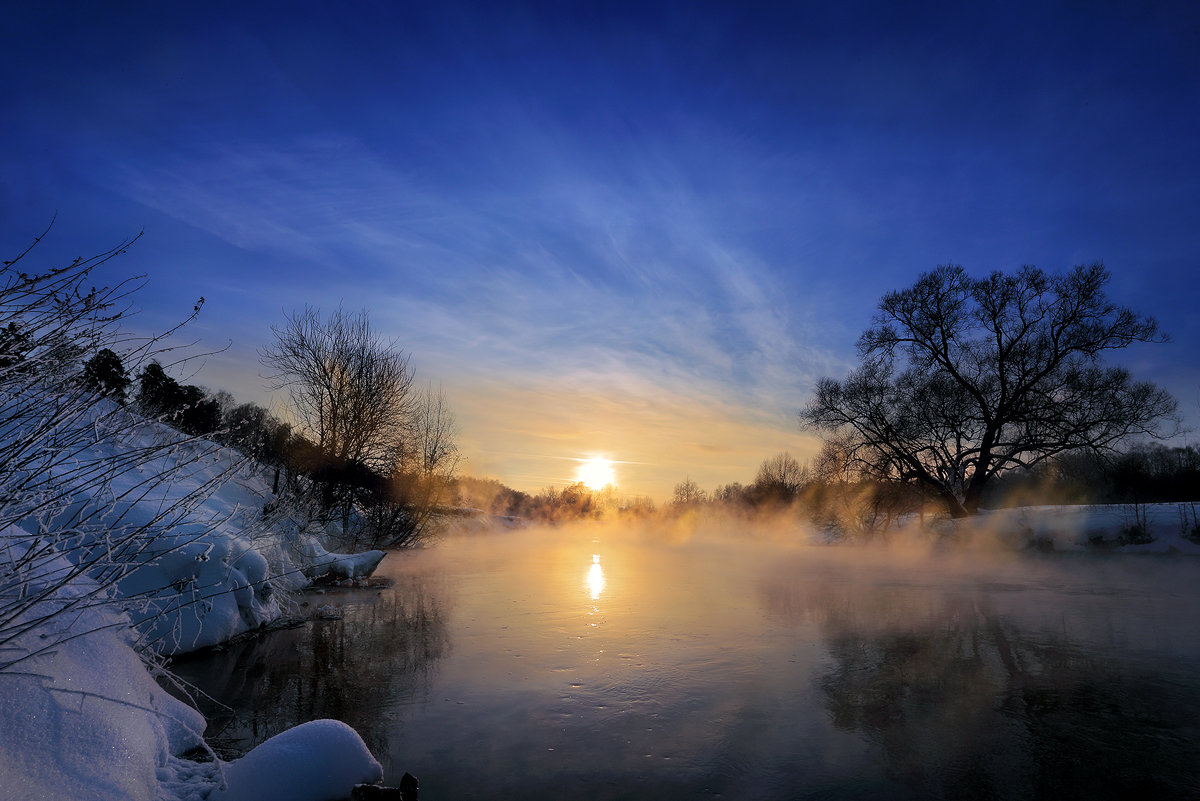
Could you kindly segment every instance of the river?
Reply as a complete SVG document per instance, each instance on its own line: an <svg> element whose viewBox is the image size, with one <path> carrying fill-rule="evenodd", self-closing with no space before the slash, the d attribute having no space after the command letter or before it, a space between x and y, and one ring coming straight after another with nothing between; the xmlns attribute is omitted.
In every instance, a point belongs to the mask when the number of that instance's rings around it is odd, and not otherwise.
<svg viewBox="0 0 1200 801"><path fill-rule="evenodd" d="M427 801L585 799L1030 799L1200 798L1200 562L1189 558L1094 555L971 555L803 546L746 536L691 536L686 532L584 526L448 539L426 549L388 554L372 587L305 595L307 611L332 616L175 664L174 671L211 697L201 702L215 743L235 755L289 726L314 718L339 718L359 730L394 784L405 770L418 776Z"/></svg>

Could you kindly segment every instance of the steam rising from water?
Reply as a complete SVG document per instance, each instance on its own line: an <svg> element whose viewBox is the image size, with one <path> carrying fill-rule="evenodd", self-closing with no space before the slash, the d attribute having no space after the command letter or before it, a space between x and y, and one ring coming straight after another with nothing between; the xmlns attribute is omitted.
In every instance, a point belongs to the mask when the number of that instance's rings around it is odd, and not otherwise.
<svg viewBox="0 0 1200 801"><path fill-rule="evenodd" d="M313 627L311 655L300 645L299 677L256 685L246 706L286 709L319 698L304 682L320 682L328 704L360 697L353 720L393 777L408 769L442 797L629 798L690 799L716 796L763 799L881 797L1113 798L1146 788L1164 798L1198 787L1200 714L1200 599L1194 591L1199 566L1188 558L1018 555L992 546L952 550L913 535L879 547L809 545L809 533L789 523L747 525L744 521L681 519L668 526L595 523L446 539L429 549L389 555L383 566L394 587L345 596L346 619ZM337 675L352 686L339 693L323 675L344 660L387 669L388 682L360 685L352 672ZM307 713L346 718L345 709L313 708ZM296 692L273 703L266 696L291 685Z"/></svg>

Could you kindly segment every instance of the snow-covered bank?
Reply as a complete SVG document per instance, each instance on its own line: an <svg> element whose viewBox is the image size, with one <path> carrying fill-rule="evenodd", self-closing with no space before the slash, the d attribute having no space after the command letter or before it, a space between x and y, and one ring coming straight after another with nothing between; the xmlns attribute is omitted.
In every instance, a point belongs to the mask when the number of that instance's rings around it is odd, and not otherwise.
<svg viewBox="0 0 1200 801"><path fill-rule="evenodd" d="M26 621L45 620L4 645L4 657L29 656L0 675L0 709L5 723L0 728L0 797L7 799L127 799L137 801L161 798L160 781L172 779L174 757L203 745L204 718L160 688L132 646L133 636L124 614L109 606L90 606L64 614L52 614L91 589L82 577L74 588L45 598L26 613ZM70 570L70 564L60 555L41 578L33 577L28 592L40 593L59 571Z"/></svg>
<svg viewBox="0 0 1200 801"><path fill-rule="evenodd" d="M263 470L232 451L141 419L108 401L47 423L39 403L10 396L8 426L0 429L0 446L32 455L18 468L3 473L5 498L0 526L0 800L202 801L219 788L230 798L271 798L261 788L319 765L323 754L367 753L346 772L334 774L338 787L311 782L286 793L286 801L324 801L349 795L354 783L378 780L376 764L356 734L335 721L312 727L248 763L192 762L179 757L204 745L204 717L160 688L139 653L169 655L216 644L282 617L288 593L320 577L350 578L370 575L385 553L337 554L325 549L318 530L279 510Z"/></svg>
<svg viewBox="0 0 1200 801"><path fill-rule="evenodd" d="M34 574L46 575L46 565L62 555L73 566L57 572L57 583L73 586L82 576L92 580L89 604L119 599L152 650L168 655L210 646L282 617L282 597L320 577L349 578L369 575L384 557L382 550L358 554L331 553L322 543L323 530L281 505L272 493L266 470L235 451L146 420L106 399L43 434L37 413L20 408L36 401L10 402L19 424L0 430L0 449L18 438L25 450L50 454L34 463L36 482L29 481L30 468L0 475L8 486L0 520L0 567L9 566L7 577L0 575L0 608ZM19 493L28 483L36 483L38 492Z"/></svg>
<svg viewBox="0 0 1200 801"><path fill-rule="evenodd" d="M984 511L974 518L939 521L935 528L941 534L969 544L1062 551L1077 551L1101 549L1124 553L1200 555L1200 503L1162 503L1158 504L1128 504L1025 507Z"/></svg>
<svg viewBox="0 0 1200 801"><path fill-rule="evenodd" d="M201 714L161 689L132 647L128 625L109 609L94 609L68 623L53 622L86 630L49 651L27 660L20 671L0 674L0 705L4 722L0 732L0 799L16 801L208 801L335 801L349 797L355 784L381 782L383 770L354 730L337 720L312 721L276 736L238 760L196 762L179 757L204 745L205 722ZM36 642L20 644L33 650L46 630L28 634Z"/></svg>

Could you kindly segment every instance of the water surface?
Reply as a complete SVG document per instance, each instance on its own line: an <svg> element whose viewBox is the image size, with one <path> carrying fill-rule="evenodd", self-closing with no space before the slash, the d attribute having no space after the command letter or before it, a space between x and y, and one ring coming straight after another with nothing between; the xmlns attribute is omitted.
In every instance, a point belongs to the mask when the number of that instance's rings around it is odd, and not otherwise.
<svg viewBox="0 0 1200 801"><path fill-rule="evenodd" d="M342 719L360 731L394 783L405 770L418 776L428 799L591 799L1114 798L1200 798L1200 564L1182 558L918 556L845 547L828 548L584 527L449 540L429 549L388 555L379 572L391 585L308 596L310 608L326 605L342 614L175 666L179 673L233 711L203 707L222 743L237 752L299 722L324 716Z"/></svg>

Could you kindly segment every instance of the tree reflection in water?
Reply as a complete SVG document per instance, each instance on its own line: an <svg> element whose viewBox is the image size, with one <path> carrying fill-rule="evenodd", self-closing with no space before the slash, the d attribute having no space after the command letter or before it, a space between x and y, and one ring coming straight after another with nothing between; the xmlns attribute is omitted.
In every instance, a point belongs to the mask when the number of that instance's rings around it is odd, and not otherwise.
<svg viewBox="0 0 1200 801"><path fill-rule="evenodd" d="M201 693L192 699L208 719L208 739L225 758L237 757L257 744L290 727L313 719L332 718L346 722L360 733L374 754L388 753L388 729L400 724L387 711L426 691L436 666L447 649L448 640L440 602L426 592L430 584L403 580L382 592L378 589L331 590L330 594L305 596L314 606L335 596L344 618L333 620L308 620L301 627L274 632L173 664L170 670Z"/></svg>
<svg viewBox="0 0 1200 801"><path fill-rule="evenodd" d="M998 593L827 579L799 582L780 574L759 586L766 614L795 622L817 621L831 659L815 679L835 727L863 734L880 748L887 776L919 798L1025 799L1200 798L1200 694L1194 664L1174 675L1168 665L1144 664L1119 648L1105 652L1102 644L1075 642L1067 626L1039 625L1021 611L1020 593Z"/></svg>

